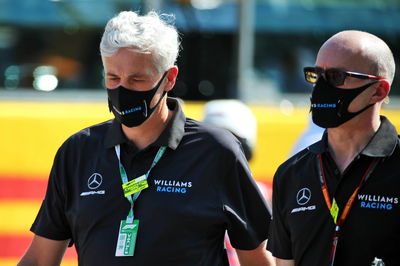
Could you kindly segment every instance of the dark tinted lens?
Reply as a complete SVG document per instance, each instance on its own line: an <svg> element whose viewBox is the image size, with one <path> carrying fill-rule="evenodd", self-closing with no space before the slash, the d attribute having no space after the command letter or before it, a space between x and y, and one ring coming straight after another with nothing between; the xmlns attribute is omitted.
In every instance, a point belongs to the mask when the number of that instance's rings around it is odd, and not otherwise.
<svg viewBox="0 0 400 266"><path fill-rule="evenodd" d="M346 77L346 73L340 70L336 69L329 69L325 71L325 75L327 80L331 85L335 86L339 86L343 85Z"/></svg>

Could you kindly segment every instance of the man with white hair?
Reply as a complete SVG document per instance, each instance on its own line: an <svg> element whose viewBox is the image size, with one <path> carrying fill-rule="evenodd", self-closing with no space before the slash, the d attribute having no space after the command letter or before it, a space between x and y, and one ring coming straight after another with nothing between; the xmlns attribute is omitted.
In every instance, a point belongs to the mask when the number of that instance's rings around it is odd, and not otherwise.
<svg viewBox="0 0 400 266"><path fill-rule="evenodd" d="M277 259L277 265L350 265L377 265L400 265L399 245L400 237L400 170L399 166L400 158L399 138L395 128L386 117L380 115L381 106L388 96L394 76L395 66L393 55L386 43L376 36L365 32L351 30L337 33L326 41L319 50L315 66L304 68L305 79L314 85L311 100L311 110L313 122L317 125L327 129L321 140L295 155L280 166L275 175L273 183L273 218L270 229L268 248Z"/></svg>
<svg viewBox="0 0 400 266"><path fill-rule="evenodd" d="M59 265L67 245L74 243L78 254L79 265L228 265L224 245L224 234L226 229L243 265L271 265L265 247L270 217L266 205L253 180L245 157L237 140L227 131L209 126L185 117L178 100L165 96L174 86L178 73L178 68L175 63L179 50L179 40L177 30L154 12L141 16L134 12L122 12L108 22L100 46L104 68L109 108L116 118L85 129L73 135L62 145L57 153L50 176L47 192L39 213L31 229L36 235L19 265Z"/></svg>

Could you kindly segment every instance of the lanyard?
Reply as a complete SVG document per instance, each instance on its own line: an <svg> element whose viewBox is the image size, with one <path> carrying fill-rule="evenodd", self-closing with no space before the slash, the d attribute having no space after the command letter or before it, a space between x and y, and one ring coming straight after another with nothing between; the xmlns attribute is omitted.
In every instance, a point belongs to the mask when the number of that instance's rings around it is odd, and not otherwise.
<svg viewBox="0 0 400 266"><path fill-rule="evenodd" d="M134 218L134 214L133 211L134 203L139 196L141 192L142 191L139 191L132 195L129 195L126 197L129 202L131 206L129 213L127 217L127 222L131 224ZM118 159L120 175L121 177L122 184L124 184L128 182L128 178L125 170L121 162L120 155L120 145L116 145L115 147L115 151ZM159 161L163 155L167 147L163 146L161 147L160 147L149 169L145 175L146 180L147 179L151 171Z"/></svg>
<svg viewBox="0 0 400 266"><path fill-rule="evenodd" d="M347 201L341 214L338 219L339 212L339 208L336 201L334 197L333 198L332 202L331 202L327 185L325 172L323 167L322 154L317 155L318 160L319 172L321 188L326 204L335 224L335 229L332 246L330 258L330 266L333 266L334 262L339 235L341 227L345 221L353 205L355 199L359 191L363 184L369 177L377 165L378 163L378 158L374 158L369 165L364 174L358 186L354 191Z"/></svg>

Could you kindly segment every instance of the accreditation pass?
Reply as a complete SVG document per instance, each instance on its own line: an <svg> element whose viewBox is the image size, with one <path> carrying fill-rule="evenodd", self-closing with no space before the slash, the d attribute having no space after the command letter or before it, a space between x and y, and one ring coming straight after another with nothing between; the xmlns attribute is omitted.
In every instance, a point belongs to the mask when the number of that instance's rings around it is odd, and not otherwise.
<svg viewBox="0 0 400 266"><path fill-rule="evenodd" d="M118 237L116 250L115 257L133 256L135 248L139 224L139 220L134 219L132 223L127 223L126 220L122 220L120 224L119 232Z"/></svg>

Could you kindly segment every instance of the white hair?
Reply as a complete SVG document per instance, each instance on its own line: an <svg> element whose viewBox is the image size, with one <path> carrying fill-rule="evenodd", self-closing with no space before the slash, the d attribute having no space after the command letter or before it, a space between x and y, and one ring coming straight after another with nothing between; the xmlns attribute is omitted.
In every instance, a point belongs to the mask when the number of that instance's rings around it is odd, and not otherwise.
<svg viewBox="0 0 400 266"><path fill-rule="evenodd" d="M123 11L109 21L106 26L100 45L100 50L102 58L112 56L121 48L131 48L139 52L152 54L155 66L160 74L175 65L179 51L180 42L178 33L175 27L168 23L174 19L174 16L166 14L159 15L153 11L149 12L147 15L141 16L132 11Z"/></svg>

